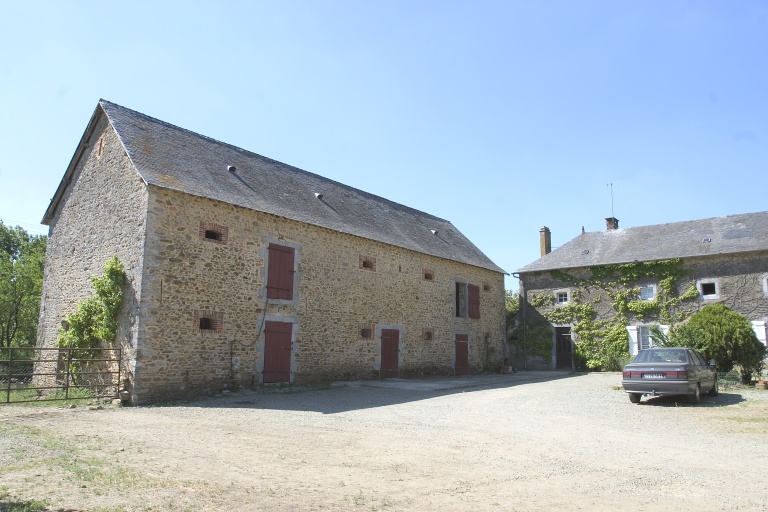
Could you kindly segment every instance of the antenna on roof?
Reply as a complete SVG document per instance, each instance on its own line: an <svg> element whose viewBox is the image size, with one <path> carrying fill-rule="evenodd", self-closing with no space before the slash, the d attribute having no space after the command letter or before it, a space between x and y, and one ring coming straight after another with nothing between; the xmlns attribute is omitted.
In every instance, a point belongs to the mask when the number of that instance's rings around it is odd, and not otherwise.
<svg viewBox="0 0 768 512"><path fill-rule="evenodd" d="M614 203L613 188L613 184L612 182L606 185L610 190L611 200L611 217L615 217L614 212Z"/></svg>

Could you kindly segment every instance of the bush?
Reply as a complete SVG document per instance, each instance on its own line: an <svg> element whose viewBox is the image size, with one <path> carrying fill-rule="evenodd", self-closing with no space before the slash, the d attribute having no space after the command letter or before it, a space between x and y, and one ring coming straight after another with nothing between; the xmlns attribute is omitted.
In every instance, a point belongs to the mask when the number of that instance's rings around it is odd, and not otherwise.
<svg viewBox="0 0 768 512"><path fill-rule="evenodd" d="M122 303L122 289L125 279L123 268L117 257L113 256L105 263L104 274L100 277L92 276L92 284L95 292L94 296L85 299L78 303L76 311L66 317L67 328L60 330L59 337L59 346L71 348L98 348L101 342L110 343L114 341L117 325L117 319ZM84 357L92 357L96 354L85 353Z"/></svg>
<svg viewBox="0 0 768 512"><path fill-rule="evenodd" d="M718 371L725 372L730 371L736 365L741 367L742 378L748 379L752 374L761 370L766 352L766 348L757 338L749 321L743 316L722 304L714 304L705 306L691 317L686 324L671 328L669 335L671 343L680 346L689 346L699 349L707 359L715 359Z"/></svg>

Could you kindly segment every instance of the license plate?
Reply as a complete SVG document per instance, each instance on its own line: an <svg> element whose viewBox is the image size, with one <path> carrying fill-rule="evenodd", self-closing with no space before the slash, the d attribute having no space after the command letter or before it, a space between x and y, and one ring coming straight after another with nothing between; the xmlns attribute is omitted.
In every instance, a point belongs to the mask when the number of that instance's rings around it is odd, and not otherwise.
<svg viewBox="0 0 768 512"><path fill-rule="evenodd" d="M644 373L643 375L642 373L642 378L651 379L661 379L665 378L665 374L657 373Z"/></svg>

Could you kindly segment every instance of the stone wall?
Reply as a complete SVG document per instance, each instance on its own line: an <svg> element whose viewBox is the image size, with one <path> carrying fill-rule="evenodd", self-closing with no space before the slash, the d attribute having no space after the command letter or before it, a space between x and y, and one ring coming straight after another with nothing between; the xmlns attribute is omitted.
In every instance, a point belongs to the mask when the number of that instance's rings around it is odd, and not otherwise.
<svg viewBox="0 0 768 512"><path fill-rule="evenodd" d="M500 361L504 334L504 299L503 274L422 254L346 234L160 188L149 187L147 236L134 401L143 402L261 382L265 321L277 320L293 322L291 381L304 382L332 379L377 378L381 360L381 327L400 330L400 374L453 373L455 334L469 334L470 367L478 371L493 350L493 362ZM266 247L271 241L296 248L297 292L293 301L265 301ZM480 287L481 319L455 318L455 281L474 283ZM222 323L215 329L199 330L200 312L215 313ZM227 235L220 240L205 239L203 226L215 226Z"/></svg>
<svg viewBox="0 0 768 512"><path fill-rule="evenodd" d="M380 377L382 328L400 332L399 369L400 376L454 372L456 335L468 335L471 371L500 362L504 336L504 301L503 274L178 192L146 185L134 168L116 134L103 116L84 138L85 150L76 152L74 173L65 177L65 189L51 221L38 338L39 347L55 347L62 320L76 309L77 302L92 295L91 277L101 275L106 260L115 254L125 267L127 278L124 303L115 345L123 349L123 367L133 403L144 403L262 382L264 365L264 324L269 321L292 322L291 382ZM265 281L268 243L276 243L296 248L294 300L266 300ZM456 317L456 282L473 284L480 287L481 318ZM200 318L207 318L211 328L201 329ZM220 234L216 239L206 238L206 230Z"/></svg>
<svg viewBox="0 0 768 512"><path fill-rule="evenodd" d="M682 262L686 275L676 280L676 295L683 295L692 285L701 289L701 282L715 282L717 292L716 296L702 296L682 303L679 308L689 316L708 304L723 303L755 324L764 325L768 318L768 255L764 253L746 253L735 255L721 255L686 259ZM529 318L543 319L539 313L544 313L556 307L551 305L536 310L530 303L534 296L552 295L561 290L571 291L578 290L580 303L589 303L595 308L597 320L609 320L615 316L616 312L611 305L612 300L602 288L594 285L580 285L561 279L557 273L535 272L521 276L521 295L526 293L529 301L527 305ZM655 314L639 318L628 312L627 325L644 325L656 323L668 323ZM587 268L567 269L567 273L578 281L591 279L592 272ZM658 280L648 279L636 284L658 285Z"/></svg>
<svg viewBox="0 0 768 512"><path fill-rule="evenodd" d="M38 333L38 347L55 347L62 320L69 314L74 312L79 301L94 294L90 276L100 276L108 259L115 254L123 264L127 277L123 310L120 317L116 345L123 348L124 368L131 372L138 325L136 319L140 297L140 284L147 201L146 186L132 165L116 134L102 117L88 139L83 141L87 146L78 161L54 217L50 223Z"/></svg>

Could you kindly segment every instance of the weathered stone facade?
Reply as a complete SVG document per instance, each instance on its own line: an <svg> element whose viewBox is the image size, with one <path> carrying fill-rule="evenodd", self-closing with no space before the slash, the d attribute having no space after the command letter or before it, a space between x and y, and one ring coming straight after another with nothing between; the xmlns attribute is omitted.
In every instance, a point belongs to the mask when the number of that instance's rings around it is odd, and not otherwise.
<svg viewBox="0 0 768 512"><path fill-rule="evenodd" d="M38 333L38 347L55 347L62 320L76 309L77 302L93 294L91 276L101 276L107 259L116 254L127 272L123 312L119 320L118 338L125 350L123 354L125 370L131 372L135 363L133 349L136 345L138 329L138 306L140 298L148 194L146 186L136 172L113 130L102 120L96 127L89 139L85 140L75 155L75 170L49 225L49 232Z"/></svg>
<svg viewBox="0 0 768 512"><path fill-rule="evenodd" d="M768 250L705 255L669 260L669 268L674 270L675 277L669 279L671 290L663 290L665 283L662 275L648 275L624 281L618 278L621 266L617 264L611 278L600 278L602 266L556 268L551 270L520 272L521 318L526 319L517 332L523 337L524 327L530 330L528 342L543 336L541 327L546 324L551 341L538 347L550 353L528 354L526 365L535 369L573 366L573 361L558 361L558 356L569 357L566 350L558 354L557 328L575 343L580 342L577 333L571 331L574 322L556 322L558 309L576 304L587 305L594 311L594 321L609 324L620 318L627 332L627 353L635 354L653 340L648 339L650 326L659 326L664 332L673 324L684 320L707 304L722 303L750 320L759 340L766 344L768 317ZM627 263L624 268L629 272L638 271ZM577 256L584 250L578 247L571 252ZM641 271L643 262L634 262L638 267ZM665 265L664 260L659 260L658 266ZM616 308L634 302L625 308ZM641 297L641 290L648 295ZM543 252L542 262L547 253Z"/></svg>
<svg viewBox="0 0 768 512"><path fill-rule="evenodd" d="M285 381L300 383L337 379L380 378L382 366L382 331L398 332L396 375L452 374L457 367L456 340L468 340L468 367L474 372L500 359L504 336L504 273L424 253L149 183L137 171L133 153L127 152L118 132L102 117L84 137L82 151L78 151L50 209L50 233L38 346L54 347L62 319L74 310L78 301L92 294L90 276L101 274L105 261L115 254L125 267L127 278L116 343L123 349L123 370L133 403L146 403L264 382L266 323L277 322L290 325L290 374ZM293 298L267 299L268 256L270 243L294 250ZM467 298L459 293L469 285L479 288L479 319L468 316Z"/></svg>
<svg viewBox="0 0 768 512"><path fill-rule="evenodd" d="M137 379L138 388L154 390L148 400L230 385L259 383L263 366L263 320L287 321L294 324L292 371L294 382L377 377L380 363L380 341L376 329L384 326L401 330L400 367L403 375L425 372L450 373L454 365L454 334L469 334L471 367L480 369L486 336L494 348L500 347L503 336L503 276L495 272L427 256L375 242L197 197L150 187L147 252L145 258ZM295 302L273 303L265 300L265 246L272 240L297 248L298 291ZM481 319L455 318L455 280L481 285ZM197 309L223 313L221 332L200 331L194 320ZM216 223L227 228L228 239L225 245L198 236L200 222ZM360 255L375 258L375 270L361 268ZM370 339L361 338L361 329L373 326ZM432 271L433 280L423 279L424 268ZM424 329L432 329L432 340L424 340Z"/></svg>

